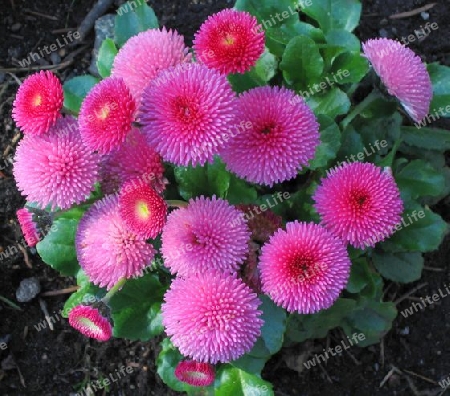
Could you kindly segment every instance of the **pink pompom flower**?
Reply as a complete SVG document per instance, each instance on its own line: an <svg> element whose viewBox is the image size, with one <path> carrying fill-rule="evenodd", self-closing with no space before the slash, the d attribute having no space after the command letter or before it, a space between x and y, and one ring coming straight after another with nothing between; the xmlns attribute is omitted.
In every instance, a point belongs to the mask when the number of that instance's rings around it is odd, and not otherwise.
<svg viewBox="0 0 450 396"><path fill-rule="evenodd" d="M58 78L51 71L41 71L26 78L19 88L13 104L12 116L17 125L25 134L40 135L46 133L56 123L57 119L61 116L60 111L63 105L63 88Z"/></svg>
<svg viewBox="0 0 450 396"><path fill-rule="evenodd" d="M128 278L141 276L145 267L149 266L154 256L155 251L152 245L146 243L145 239L129 231L119 212L119 200L117 196L107 196L101 200L95 203L81 218L76 234L75 243L78 260L85 273L94 284L110 289L122 278Z"/></svg>
<svg viewBox="0 0 450 396"><path fill-rule="evenodd" d="M205 21L196 34L194 41L194 49L199 61L207 65L208 67L216 69L225 74L234 73L244 73L252 68L264 51L264 34L262 26L258 24L257 19L247 12L230 9L226 9L211 16Z"/></svg>
<svg viewBox="0 0 450 396"><path fill-rule="evenodd" d="M102 342L107 341L112 337L112 327L108 319L103 316L97 309L91 306L78 305L69 312L69 324L78 331L87 337L95 339Z"/></svg>
<svg viewBox="0 0 450 396"><path fill-rule="evenodd" d="M55 126L51 128L48 134L40 135L26 135L19 144L15 155L14 174L18 188L27 197L27 201L36 202L43 208L50 204L53 210L57 207L66 209L85 200L92 190L97 179L99 158L89 150L82 142L76 120L70 116L58 120Z"/></svg>
<svg viewBox="0 0 450 396"><path fill-rule="evenodd" d="M22 232L27 243L29 247L33 247L40 241L40 237L37 225L33 220L33 214L26 208L21 208L16 213Z"/></svg>
<svg viewBox="0 0 450 396"><path fill-rule="evenodd" d="M165 293L162 309L163 324L173 344L178 347L181 353L197 361L214 364L220 361L224 363L237 359L251 349L259 336L264 321L258 317L263 313L257 309L261 302L253 292L239 279L234 275L213 271L209 271L185 278L176 278L172 283L170 289Z"/></svg>
<svg viewBox="0 0 450 396"><path fill-rule="evenodd" d="M202 363L190 360L186 360L181 362L176 366L175 373L176 378L180 381L188 384L192 386L201 387L209 386L214 382L215 376L214 366L208 363Z"/></svg>
<svg viewBox="0 0 450 396"><path fill-rule="evenodd" d="M200 64L183 64L162 73L148 85L144 92L140 112L140 121L142 125L142 130L149 142L164 159L178 165L186 166L190 164L194 166L198 164L202 165L206 162L212 162L214 156L225 143L229 126L233 125L235 114L235 96L225 76Z"/></svg>
<svg viewBox="0 0 450 396"><path fill-rule="evenodd" d="M248 250L248 243L250 236L250 231L240 212L226 201L215 198L206 198L202 196L194 200L191 200L186 208L181 208L174 211L169 215L162 234L162 244L161 251L163 255L165 264L171 272L183 276L196 273L200 273L210 269L232 272L236 272L246 257Z"/></svg>
<svg viewBox="0 0 450 396"><path fill-rule="evenodd" d="M221 152L222 157L228 169L251 182L271 186L275 183L285 181L296 177L298 172L314 157L315 151L319 143L319 126L313 113L301 97L296 96L295 92L284 88L266 86L255 88L246 92L239 97L236 123L236 128L230 141Z"/></svg>
<svg viewBox="0 0 450 396"><path fill-rule="evenodd" d="M121 78L110 77L103 80L99 83L88 93L81 106L79 117L79 122L81 135L84 142L92 151L97 151L101 154L106 154L118 147L125 141L127 134L131 131L136 109L136 104L129 90Z"/></svg>
<svg viewBox="0 0 450 396"><path fill-rule="evenodd" d="M400 192L390 171L384 170L371 163L357 163L346 163L331 170L326 178L322 179L321 184L314 193L315 208L321 217L323 225L344 241L349 243L354 247L363 249L387 238L394 232L395 226L401 222L401 214L403 210L403 203L400 197Z"/></svg>
<svg viewBox="0 0 450 396"><path fill-rule="evenodd" d="M262 248L262 253L260 257L260 267L263 292L269 295L277 305L281 306L291 312L297 312L301 314L310 314L329 307L333 304L348 281L351 263L344 244L336 237L320 225L309 223L300 223L296 221L286 224L286 231L279 229Z"/></svg>
<svg viewBox="0 0 450 396"><path fill-rule="evenodd" d="M431 80L425 65L417 55L410 49L398 41L386 38L379 38L366 41L363 45L363 51L365 56L370 62L373 68L385 86L390 94L398 98L402 105L415 122L419 122L428 114L433 92Z"/></svg>

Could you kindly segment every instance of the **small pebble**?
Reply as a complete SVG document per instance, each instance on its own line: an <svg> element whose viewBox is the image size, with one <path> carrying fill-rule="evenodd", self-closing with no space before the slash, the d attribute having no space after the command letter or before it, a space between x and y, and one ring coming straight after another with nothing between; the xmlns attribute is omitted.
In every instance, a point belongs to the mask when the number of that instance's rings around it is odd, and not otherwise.
<svg viewBox="0 0 450 396"><path fill-rule="evenodd" d="M12 25L10 29L11 29L12 32L16 32L20 30L21 26L21 24L20 23L16 23Z"/></svg>
<svg viewBox="0 0 450 396"><path fill-rule="evenodd" d="M421 12L421 14L420 14L423 20L425 20L425 21L429 19L429 13L427 12Z"/></svg>
<svg viewBox="0 0 450 396"><path fill-rule="evenodd" d="M16 297L19 302L26 302L30 301L40 292L41 288L39 280L35 277L30 277L32 278L27 278L21 281L19 287L16 291Z"/></svg>
<svg viewBox="0 0 450 396"><path fill-rule="evenodd" d="M56 65L60 63L61 62L61 58L58 54L57 52L52 52L50 56L51 61L53 65Z"/></svg>
<svg viewBox="0 0 450 396"><path fill-rule="evenodd" d="M410 331L409 326L407 326L403 329L401 329L399 333L402 335L409 335L410 333Z"/></svg>
<svg viewBox="0 0 450 396"><path fill-rule="evenodd" d="M379 30L380 36L384 38L388 37L388 31L385 29L383 28Z"/></svg>

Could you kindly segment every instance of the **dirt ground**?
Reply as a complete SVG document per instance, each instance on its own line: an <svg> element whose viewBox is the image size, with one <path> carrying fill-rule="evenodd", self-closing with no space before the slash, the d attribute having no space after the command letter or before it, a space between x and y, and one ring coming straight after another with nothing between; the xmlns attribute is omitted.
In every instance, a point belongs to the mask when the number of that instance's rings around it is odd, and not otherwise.
<svg viewBox="0 0 450 396"><path fill-rule="evenodd" d="M73 280L63 278L40 261L36 254L28 251L27 260L20 252L0 262L0 295L18 304L20 311L0 301L0 395L73 395L93 380L107 377L123 366L132 367L132 372L110 385L111 395L175 395L162 382L155 371L155 360L158 353L158 340L144 343L116 340L103 344L88 340L75 331L58 314L68 296L42 297L50 314L58 318L53 331L48 328L37 330L45 317L37 298L28 303L17 303L15 292L21 280L33 276L41 281L42 292L61 289L73 285ZM352 348L350 353L330 359L325 366L297 372L291 360L308 349L319 353L325 345L325 340L310 342L274 356L263 371L263 377L273 382L276 396L301 396L336 395L340 396L405 395L435 396L444 394L438 383L450 374L450 340L447 336L450 325L450 297L443 300L405 319L400 315L381 344L364 349ZM11 106L17 86L17 78L23 79L27 75L16 62L43 45L54 43L63 33L59 29L77 27L93 5L94 0L36 0L32 2L21 0L1 0L0 19L0 252L18 243L22 238L14 213L25 202L16 189L12 174L11 159L20 135L10 118ZM428 62L438 61L450 66L450 4L448 0L434 0L435 6L424 14L389 20L390 15L426 6L427 0L365 0L363 4L363 20L356 33L362 39L380 36L399 38L413 34L428 21L437 23L439 28L422 41L417 40L409 45ZM185 35L187 44L191 44L193 34L207 16L223 8L232 6L232 2L224 0L166 0L148 2L154 9L161 22ZM428 284L398 305L399 311L409 307L415 298L431 295L449 283L450 235L437 251L426 255L426 269L420 282L405 286L387 283L386 299L394 300L424 283ZM56 71L62 80L83 73L89 67L93 38L93 33L84 40L86 47L73 57L73 62ZM448 197L433 208L450 223L450 201ZM78 47L60 52L60 59L43 58L42 64L63 63ZM434 125L450 129L448 122L443 121ZM339 336L334 330L331 340L335 343ZM7 348L2 350L2 342L7 342Z"/></svg>

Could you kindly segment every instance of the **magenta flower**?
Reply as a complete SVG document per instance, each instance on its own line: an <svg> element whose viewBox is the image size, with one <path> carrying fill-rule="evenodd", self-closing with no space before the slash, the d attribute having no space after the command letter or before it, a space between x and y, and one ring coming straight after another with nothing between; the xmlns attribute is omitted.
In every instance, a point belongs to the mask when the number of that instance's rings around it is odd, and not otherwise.
<svg viewBox="0 0 450 396"><path fill-rule="evenodd" d="M250 204L246 205L243 204L235 206L243 213L242 221L248 221L248 225L252 233L251 238L252 240L263 243L266 242L275 231L282 226L282 217L277 215L269 209L267 211L267 205L266 205L266 210L261 211L261 206L254 204Z"/></svg>
<svg viewBox="0 0 450 396"><path fill-rule="evenodd" d="M40 240L38 228L36 224L33 220L33 214L26 208L21 208L16 213L22 232L27 243L29 247L34 247Z"/></svg>
<svg viewBox="0 0 450 396"><path fill-rule="evenodd" d="M433 92L431 80L426 68L419 57L411 50L398 41L385 38L378 38L366 41L363 45L363 51L365 56L370 62L373 68L378 75L390 94L398 98L401 103L410 116L417 122L421 120L428 114Z"/></svg>
<svg viewBox="0 0 450 396"><path fill-rule="evenodd" d="M64 209L68 208L85 200L92 190L97 179L98 165L98 157L89 150L82 142L76 120L70 116L58 120L56 125L50 129L48 134L36 136L28 135L20 142L15 155L14 174L18 188L26 197L28 201L36 202L43 208L50 204L53 210L57 207Z"/></svg>
<svg viewBox="0 0 450 396"><path fill-rule="evenodd" d="M127 135L131 130L136 108L136 104L129 90L122 79L109 77L105 79L98 84L88 93L81 106L79 117L79 122L82 139L87 146L93 151L97 151L101 154L106 154L118 147L125 141Z"/></svg>
<svg viewBox="0 0 450 396"><path fill-rule="evenodd" d="M150 265L155 253L154 249L145 239L129 231L119 213L119 200L117 196L107 196L96 203L82 216L77 230L75 243L79 263L91 282L101 287L112 288L120 279L141 276L144 268Z"/></svg>
<svg viewBox="0 0 450 396"><path fill-rule="evenodd" d="M321 185L317 189L313 197L316 209L320 216L325 227L344 241L357 248L372 246L390 236L394 231L395 226L401 222L401 214L404 209L399 190L391 173L378 167L371 163L356 163L350 164L346 163L331 170L326 178L322 179Z"/></svg>
<svg viewBox="0 0 450 396"><path fill-rule="evenodd" d="M275 183L295 178L297 174L314 156L316 148L319 143L319 126L313 113L301 97L296 96L294 92L284 88L266 86L256 88L246 92L239 97L236 124L230 141L221 152L222 156L229 170L233 171L240 177L254 183L265 184L271 186Z"/></svg>
<svg viewBox="0 0 450 396"><path fill-rule="evenodd" d="M281 306L291 312L297 312L301 314L313 313L330 307L338 297L342 289L346 286L350 272L351 263L344 244L323 227L312 223L300 223L296 221L286 224L286 231L279 229L262 248L262 253L260 257L260 267L263 292L269 295L277 305Z"/></svg>
<svg viewBox="0 0 450 396"><path fill-rule="evenodd" d="M162 243L161 252L164 258L164 262L171 272L183 276L203 272L211 269L231 272L235 272L243 262L248 252L248 244L250 233L246 222L241 220L241 213L227 202L221 199L201 197L190 201L188 206L174 211L169 215L162 234Z"/></svg>
<svg viewBox="0 0 450 396"><path fill-rule="evenodd" d="M112 337L112 328L108 319L102 316L100 312L95 308L90 306L78 305L69 312L69 324L74 328L87 337L95 339L102 342L107 341Z"/></svg>
<svg viewBox="0 0 450 396"><path fill-rule="evenodd" d="M142 129L149 142L164 159L178 165L186 166L190 164L195 165L213 161L213 157L225 143L225 136L229 126L234 124L235 110L235 96L225 76L200 64L184 64L160 74L144 91L140 112L140 121L142 125Z"/></svg>
<svg viewBox="0 0 450 396"><path fill-rule="evenodd" d="M63 88L58 78L51 71L41 71L26 78L18 90L13 105L12 117L19 127L25 134L40 135L45 133L56 123L57 119L61 116L60 111L63 105Z"/></svg>
<svg viewBox="0 0 450 396"><path fill-rule="evenodd" d="M257 309L261 302L253 292L239 279L232 275L220 272L209 271L185 278L176 278L172 283L170 289L166 292L162 308L163 324L173 344L179 349L182 354L200 362L210 363L227 362L237 359L251 349L259 336L263 322L259 317L262 312Z"/></svg>
<svg viewBox="0 0 450 396"><path fill-rule="evenodd" d="M216 69L225 74L234 73L244 73L252 68L264 51L264 34L262 26L258 24L257 19L247 12L230 9L226 9L209 17L203 24L195 36L194 45L194 49L198 59L209 67Z"/></svg>
<svg viewBox="0 0 450 396"><path fill-rule="evenodd" d="M211 385L214 381L215 375L214 368L215 367L208 363L202 363L194 361L189 360L180 362L176 367L174 374L179 381L186 383L192 386L203 387Z"/></svg>
<svg viewBox="0 0 450 396"><path fill-rule="evenodd" d="M184 43L184 38L175 31L166 30L164 26L161 30L157 29L151 29L130 38L120 50L114 60L112 72L112 76L123 78L139 106L144 88L156 77L159 72L173 66L190 61L192 57Z"/></svg>

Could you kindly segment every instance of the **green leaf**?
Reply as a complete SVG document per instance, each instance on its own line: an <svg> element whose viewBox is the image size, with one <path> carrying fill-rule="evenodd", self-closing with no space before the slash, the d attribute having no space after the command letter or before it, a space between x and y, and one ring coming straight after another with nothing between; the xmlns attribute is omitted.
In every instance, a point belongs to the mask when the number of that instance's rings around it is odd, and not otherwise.
<svg viewBox="0 0 450 396"><path fill-rule="evenodd" d="M262 25L265 30L274 27L278 27L282 24L291 24L298 20L298 14L295 9L295 1L291 0L266 0L262 2L259 0L237 0L234 7L236 10L246 11L255 16Z"/></svg>
<svg viewBox="0 0 450 396"><path fill-rule="evenodd" d="M317 94L306 98L306 102L312 109L316 114L323 114L333 119L338 115L347 113L350 108L351 104L349 99L347 95L341 90L339 88L333 87L322 95Z"/></svg>
<svg viewBox="0 0 450 396"><path fill-rule="evenodd" d="M420 279L424 263L424 260L421 253L402 253L386 254L374 252L372 257L374 265L384 278L397 282L404 283L413 282Z"/></svg>
<svg viewBox="0 0 450 396"><path fill-rule="evenodd" d="M401 131L403 140L406 144L417 147L429 150L433 150L441 152L445 151L450 150L450 134L448 130L433 128L418 128L414 127L402 126Z"/></svg>
<svg viewBox="0 0 450 396"><path fill-rule="evenodd" d="M278 63L276 57L266 49L259 59L254 67L256 75L263 81L266 82L270 81L275 75L278 67Z"/></svg>
<svg viewBox="0 0 450 396"><path fill-rule="evenodd" d="M240 358L231 362L231 364L235 367L248 373L253 374L260 376L263 369L266 363L270 356L269 354L267 357L260 358L252 356L247 353Z"/></svg>
<svg viewBox="0 0 450 396"><path fill-rule="evenodd" d="M433 96L432 101L430 105L430 114L434 114L438 110L438 114L444 117L450 117L450 67L438 64L439 63L432 63L427 66L428 72L429 72L433 87ZM443 108L442 112L439 111L440 108Z"/></svg>
<svg viewBox="0 0 450 396"><path fill-rule="evenodd" d="M314 169L325 167L328 165L331 160L335 159L338 151L341 145L341 132L337 124L329 117L325 115L319 115L318 120L320 124L320 145L317 147L314 159L310 161L309 168Z"/></svg>
<svg viewBox="0 0 450 396"><path fill-rule="evenodd" d="M352 160L351 155L355 156L360 152L364 152L364 144L360 135L351 124L344 129L342 136L342 143L340 149L336 158L341 162L345 161L349 162Z"/></svg>
<svg viewBox="0 0 450 396"><path fill-rule="evenodd" d="M230 365L223 365L218 372L214 387L215 389L215 396L231 396L229 395L238 396L270 396L274 395L272 384L263 380L258 376L246 372Z"/></svg>
<svg viewBox="0 0 450 396"><path fill-rule="evenodd" d="M362 57L360 52L347 52L337 56L333 63L330 71L331 75L330 79L340 85L351 83L356 83L360 81L367 73L369 69L368 63L366 59Z"/></svg>
<svg viewBox="0 0 450 396"><path fill-rule="evenodd" d="M99 73L101 77L105 78L110 76L113 63L114 59L118 52L118 51L113 40L108 38L103 41L98 53L97 66Z"/></svg>
<svg viewBox="0 0 450 396"><path fill-rule="evenodd" d="M232 173L230 176L229 188L227 193L226 198L229 203L234 205L239 204L250 204L255 202L257 198L257 190L252 186L244 180L239 178Z"/></svg>
<svg viewBox="0 0 450 396"><path fill-rule="evenodd" d="M162 333L164 329L162 325L160 307L165 288L160 282L158 278L155 274L150 273L142 277L128 280L122 289L110 299L111 312L114 323L114 336L125 338L132 340L139 340L146 341L153 337Z"/></svg>
<svg viewBox="0 0 450 396"><path fill-rule="evenodd" d="M325 37L328 44L331 45L343 48L345 51L356 52L360 51L361 45L359 39L353 34L348 31L340 29L333 29L328 32Z"/></svg>
<svg viewBox="0 0 450 396"><path fill-rule="evenodd" d="M88 93L93 87L96 84L101 80L93 76L89 75L85 75L83 76L75 77L65 82L63 86L64 96L64 107L72 113L78 115L82 102Z"/></svg>
<svg viewBox="0 0 450 396"><path fill-rule="evenodd" d="M350 293L358 293L362 290L368 285L372 282L372 277L371 272L368 265L367 258L363 257L352 260L351 273L346 288Z"/></svg>

